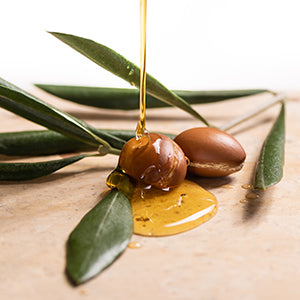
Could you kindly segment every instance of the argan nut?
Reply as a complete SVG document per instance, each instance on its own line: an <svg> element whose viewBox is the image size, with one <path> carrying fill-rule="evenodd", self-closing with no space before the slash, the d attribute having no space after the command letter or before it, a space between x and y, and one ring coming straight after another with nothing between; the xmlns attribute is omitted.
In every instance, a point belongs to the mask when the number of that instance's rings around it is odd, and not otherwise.
<svg viewBox="0 0 300 300"><path fill-rule="evenodd" d="M240 170L246 157L246 154L243 148L235 138L223 131L215 128L207 127L199 127L195 128L189 129L179 134L174 140L181 148L190 161L190 164L187 171L199 176L212 177L218 177L225 176Z"/></svg>
<svg viewBox="0 0 300 300"><path fill-rule="evenodd" d="M153 133L149 133L137 138L132 138L124 145L119 158L119 165L123 170L123 171L136 180L160 189L171 188L180 184L185 178L187 170L187 165L185 155L179 146L172 140L165 135Z"/></svg>

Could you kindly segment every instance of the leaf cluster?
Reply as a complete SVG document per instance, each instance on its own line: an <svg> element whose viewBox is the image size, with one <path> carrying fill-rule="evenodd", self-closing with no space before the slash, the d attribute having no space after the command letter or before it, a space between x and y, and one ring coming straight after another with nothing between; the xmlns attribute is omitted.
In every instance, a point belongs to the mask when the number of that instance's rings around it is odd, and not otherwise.
<svg viewBox="0 0 300 300"><path fill-rule="evenodd" d="M119 154L126 141L135 135L135 131L125 130L97 129L30 94L5 80L0 78L0 107L5 109L47 128L47 130L0 133L0 154L9 155L33 155L37 156L69 152L79 152L94 151L96 154L82 154L63 159L33 163L0 163L0 180L25 180L47 175L75 162L92 155ZM132 214L129 200L121 190L112 189L97 206L88 213L70 235L67 250L67 271L72 280L77 284L84 282L100 272L114 261L125 249L132 234ZM254 95L268 91L263 89L251 90L219 91L172 91L168 89L151 75L147 74L147 81L148 107L152 108L170 106L174 106L188 113L208 126L212 126L207 120L190 105L222 101ZM138 91L134 89L119 89L92 87L65 86L37 84L38 87L61 98L81 104L104 108L129 110L138 108L137 95ZM94 62L107 70L129 82L132 86L139 87L139 68L122 56L111 49L88 39L72 35L51 32L51 34ZM284 102L281 111L262 147L254 181L254 187L258 189L264 189L279 182L281 178L284 159L285 121ZM173 138L173 134L166 134Z"/></svg>

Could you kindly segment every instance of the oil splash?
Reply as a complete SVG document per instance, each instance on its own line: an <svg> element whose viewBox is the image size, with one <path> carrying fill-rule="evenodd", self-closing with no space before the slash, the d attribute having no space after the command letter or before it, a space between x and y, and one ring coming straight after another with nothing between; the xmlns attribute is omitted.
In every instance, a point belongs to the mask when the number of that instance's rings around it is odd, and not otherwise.
<svg viewBox="0 0 300 300"><path fill-rule="evenodd" d="M179 186L169 191L164 191L139 185L135 189L131 201L133 213L134 227L134 233L146 236L163 236L172 235L187 231L196 227L204 223L213 217L217 211L217 201L214 195L204 189L197 184L191 181L186 180Z"/></svg>

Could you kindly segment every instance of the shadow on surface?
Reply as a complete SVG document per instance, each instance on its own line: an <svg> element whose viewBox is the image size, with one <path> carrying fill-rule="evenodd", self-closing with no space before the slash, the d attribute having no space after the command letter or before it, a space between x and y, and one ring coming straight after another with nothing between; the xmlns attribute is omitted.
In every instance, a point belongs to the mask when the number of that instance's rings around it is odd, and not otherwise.
<svg viewBox="0 0 300 300"><path fill-rule="evenodd" d="M273 193L269 190L262 191L255 190L254 193L258 194L258 198L256 199L247 199L247 201L245 204L243 212L242 221L245 222L249 222L253 220L256 220L266 214L267 210L270 206L272 203L272 199L271 194ZM251 192L253 191L248 191Z"/></svg>
<svg viewBox="0 0 300 300"><path fill-rule="evenodd" d="M209 190L213 189L218 188L225 185L230 185L232 182L232 178L229 177L231 176L220 177L220 178L198 177L190 175L188 175L186 179L190 180L198 184L205 189Z"/></svg>

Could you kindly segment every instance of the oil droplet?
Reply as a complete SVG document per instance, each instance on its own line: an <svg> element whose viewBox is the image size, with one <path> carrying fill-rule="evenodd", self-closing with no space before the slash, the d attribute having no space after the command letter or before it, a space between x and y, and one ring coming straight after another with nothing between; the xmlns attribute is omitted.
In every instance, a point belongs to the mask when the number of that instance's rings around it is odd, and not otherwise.
<svg viewBox="0 0 300 300"><path fill-rule="evenodd" d="M231 185L223 185L222 188L228 189L232 189L235 187Z"/></svg>
<svg viewBox="0 0 300 300"><path fill-rule="evenodd" d="M110 173L106 180L106 183L109 188L117 188L117 187L119 183L125 175L124 174L120 168L117 168Z"/></svg>
<svg viewBox="0 0 300 300"><path fill-rule="evenodd" d="M87 295L87 291L85 289L81 289L80 291L79 289L79 294L82 295Z"/></svg>
<svg viewBox="0 0 300 300"><path fill-rule="evenodd" d="M241 187L244 189L250 190L253 189L253 185L251 184L243 184Z"/></svg>
<svg viewBox="0 0 300 300"><path fill-rule="evenodd" d="M146 236L163 236L177 234L194 228L202 224L212 218L217 213L217 201L214 195L204 189L197 184L186 179L181 185L167 192L153 188L145 190L139 184L135 189L131 201L133 211L134 227L134 233Z"/></svg>
<svg viewBox="0 0 300 300"><path fill-rule="evenodd" d="M110 173L106 180L106 183L108 187L112 189L115 188L123 192L126 197L131 198L134 189L134 185L131 178L126 174L124 173L122 169L118 166L117 168Z"/></svg>
<svg viewBox="0 0 300 300"><path fill-rule="evenodd" d="M249 192L246 196L247 199L255 199L259 198L259 195L253 192Z"/></svg>
<svg viewBox="0 0 300 300"><path fill-rule="evenodd" d="M240 200L240 203L248 203L248 200L247 199L244 199Z"/></svg>
<svg viewBox="0 0 300 300"><path fill-rule="evenodd" d="M141 244L138 242L131 242L128 244L128 248L134 249L138 249L141 248Z"/></svg>

